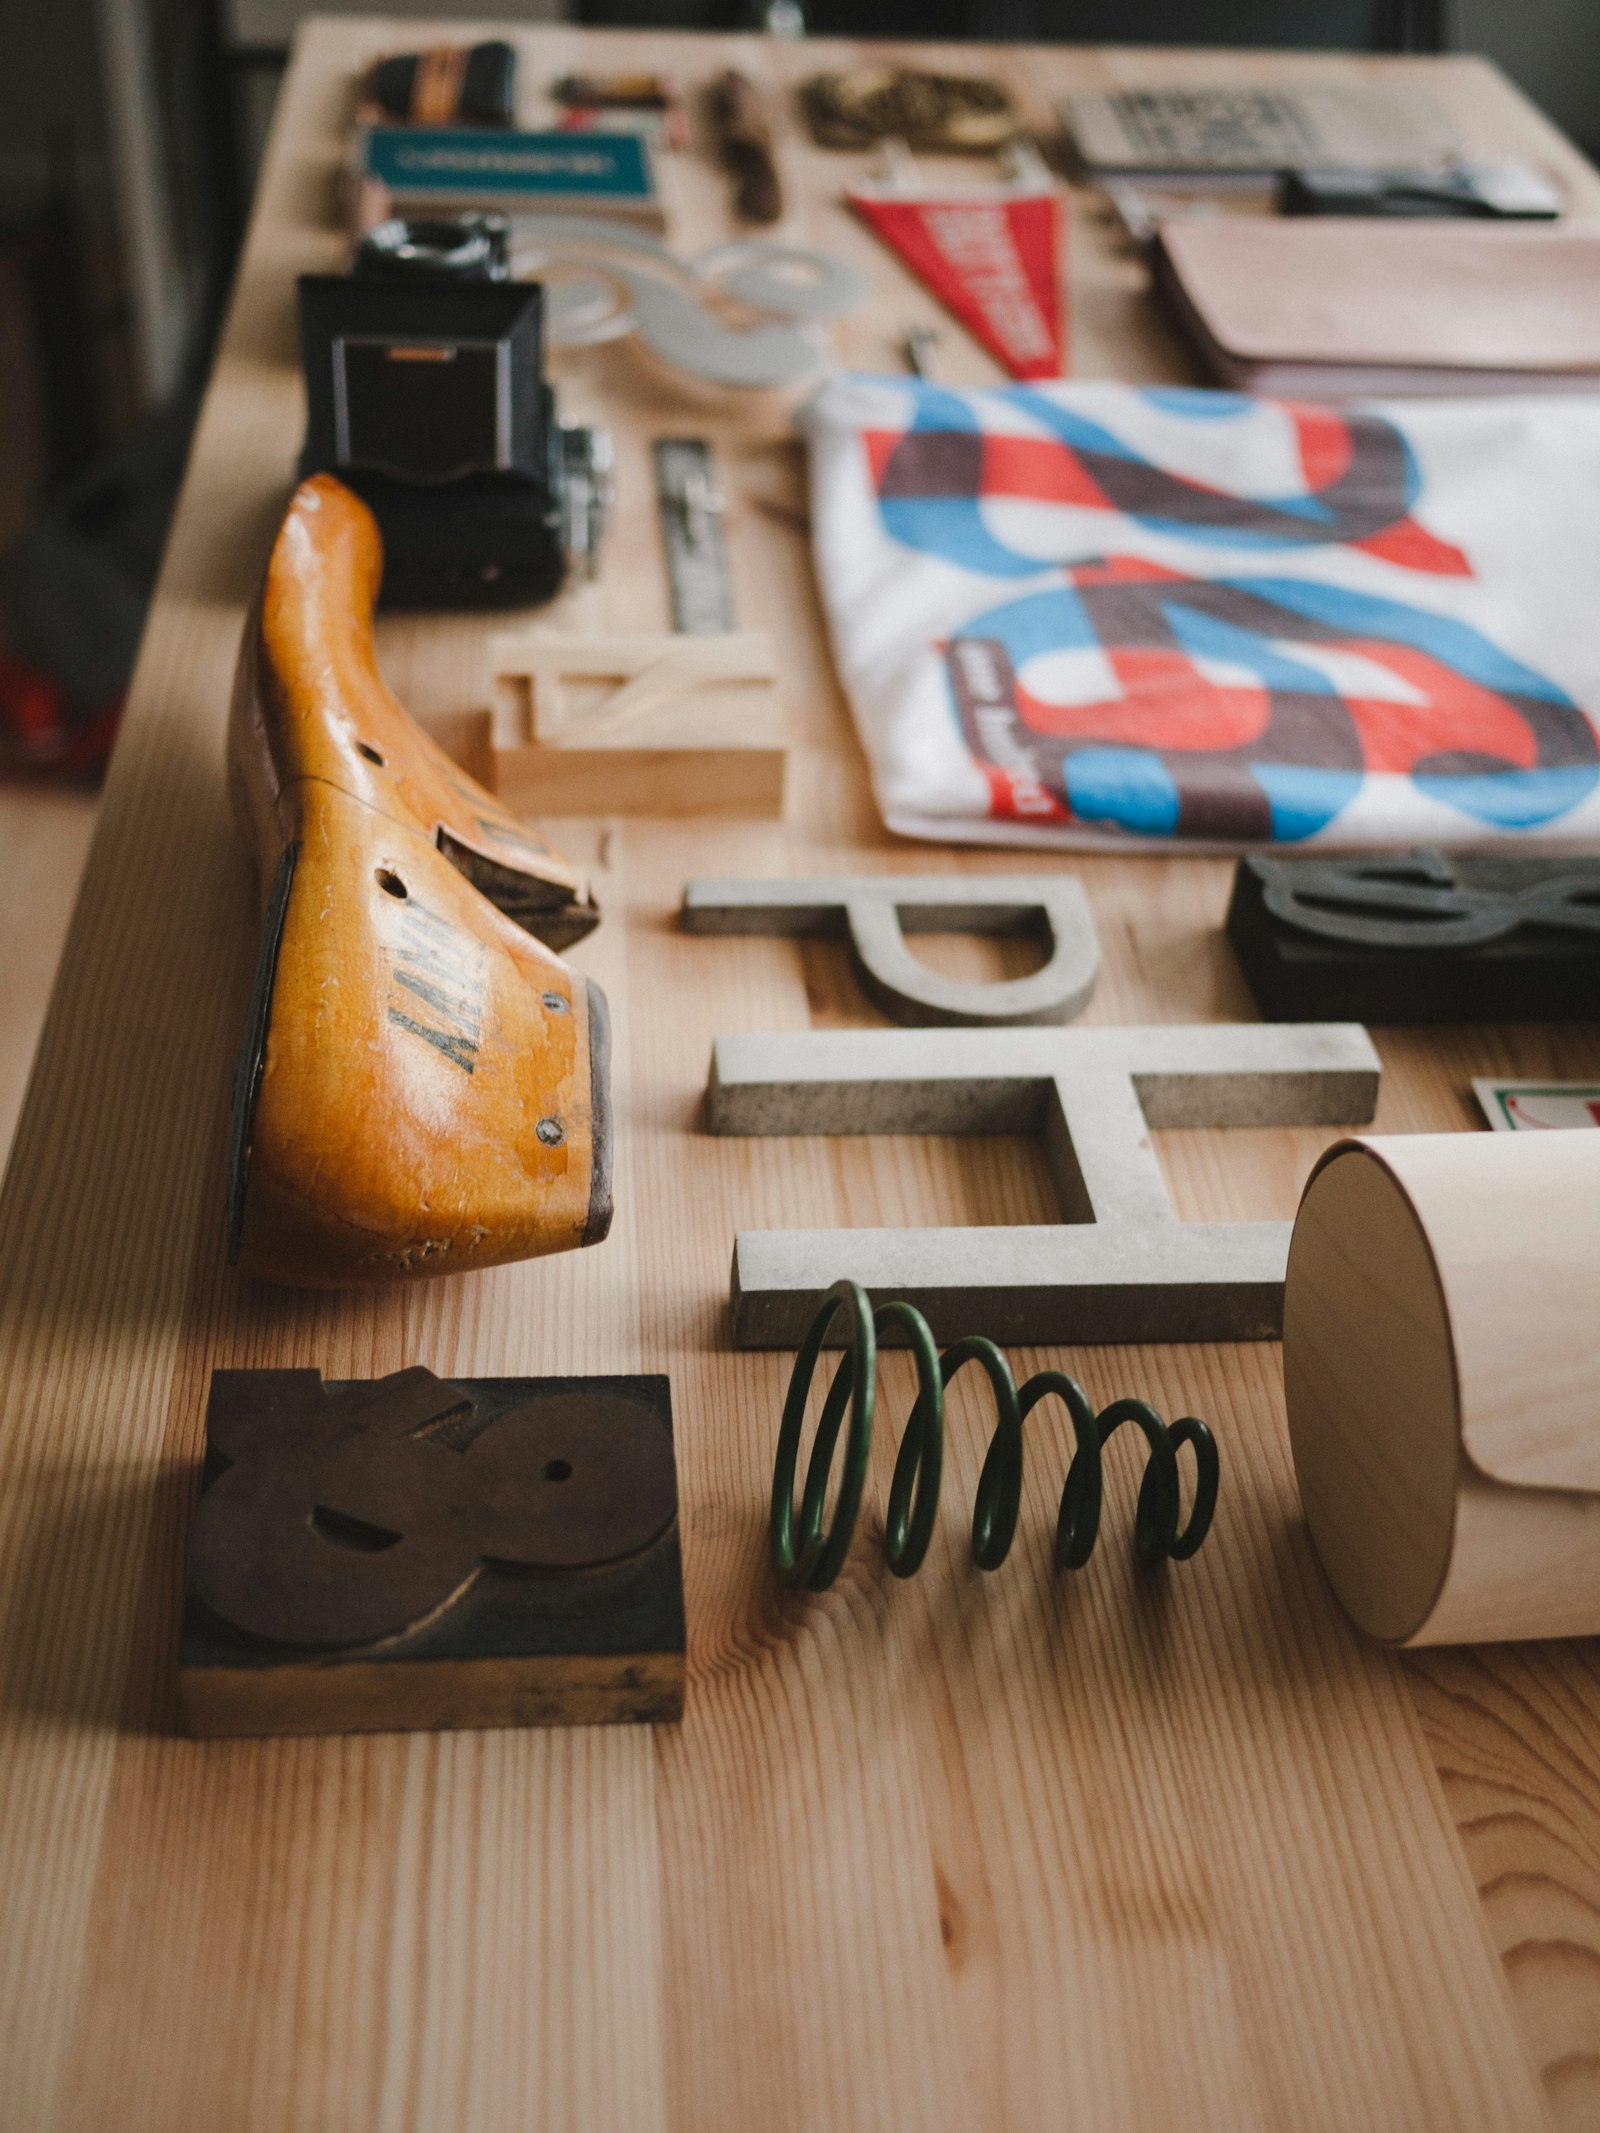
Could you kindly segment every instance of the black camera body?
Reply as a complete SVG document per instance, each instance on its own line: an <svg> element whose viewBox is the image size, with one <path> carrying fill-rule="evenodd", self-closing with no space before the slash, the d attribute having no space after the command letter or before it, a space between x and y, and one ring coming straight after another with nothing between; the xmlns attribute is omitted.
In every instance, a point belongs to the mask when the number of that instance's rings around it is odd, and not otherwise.
<svg viewBox="0 0 1600 2133"><path fill-rule="evenodd" d="M505 280L502 218L480 217L453 224L390 224L364 243L355 274L302 277L297 287L309 419L300 472L332 472L364 498L377 517L385 544L384 600L395 606L510 606L543 603L559 590L574 563L594 568L609 489L609 441L603 432L561 425L543 370L543 291L538 284Z"/></svg>

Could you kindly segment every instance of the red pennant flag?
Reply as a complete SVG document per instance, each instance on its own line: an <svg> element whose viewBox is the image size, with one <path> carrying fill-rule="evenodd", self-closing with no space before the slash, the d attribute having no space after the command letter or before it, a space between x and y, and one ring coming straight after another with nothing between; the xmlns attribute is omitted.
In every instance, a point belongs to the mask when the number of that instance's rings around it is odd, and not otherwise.
<svg viewBox="0 0 1600 2133"><path fill-rule="evenodd" d="M967 194L938 198L914 197L871 191L851 191L845 195L851 206L968 330L1018 379L1058 378L1064 371L1060 261L1064 229L1056 192Z"/></svg>

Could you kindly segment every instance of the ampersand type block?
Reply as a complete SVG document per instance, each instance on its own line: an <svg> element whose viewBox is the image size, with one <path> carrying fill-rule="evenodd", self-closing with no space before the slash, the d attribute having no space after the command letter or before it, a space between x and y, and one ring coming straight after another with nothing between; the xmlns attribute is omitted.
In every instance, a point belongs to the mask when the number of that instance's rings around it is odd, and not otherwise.
<svg viewBox="0 0 1600 2133"><path fill-rule="evenodd" d="M180 1711L186 1731L205 1736L667 1720L682 1715L685 1640L670 1392L663 1376L446 1381L415 1367L377 1381L325 1386L317 1370L218 1371L213 1374L203 1484L191 1527L180 1670Z"/></svg>
<svg viewBox="0 0 1600 2133"><path fill-rule="evenodd" d="M377 675L371 623L383 560L377 527L366 505L328 476L298 489L273 549L259 605L246 627L230 726L229 767L236 812L261 869L264 910L254 1001L236 1078L228 1189L229 1254L249 1273L304 1287L348 1287L477 1268L601 1241L611 1218L608 1032L604 995L552 952L591 929L599 915L574 871L460 770L412 722Z"/></svg>
<svg viewBox="0 0 1600 2133"><path fill-rule="evenodd" d="M1225 928L1262 1013L1274 1020L1305 1021L1348 1017L1378 1024L1593 1019L1600 1014L1600 863L1592 858L1455 855L1420 849L1407 855L1340 859L1281 859L1254 854L1240 861Z"/></svg>

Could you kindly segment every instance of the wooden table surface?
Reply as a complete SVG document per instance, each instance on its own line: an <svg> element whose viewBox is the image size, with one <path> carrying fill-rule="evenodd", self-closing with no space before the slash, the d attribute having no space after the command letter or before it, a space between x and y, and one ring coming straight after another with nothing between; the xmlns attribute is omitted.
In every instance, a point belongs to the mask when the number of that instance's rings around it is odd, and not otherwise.
<svg viewBox="0 0 1600 2133"><path fill-rule="evenodd" d="M689 872L1017 869L1011 858L895 845L877 827L808 579L801 456L779 422L689 402L616 347L562 365L564 402L617 425L624 507L603 580L576 618L645 630L667 619L644 453L652 435L702 429L723 456L740 619L777 635L798 748L788 822L552 824L597 874L607 920L574 958L607 987L617 1032L618 1220L601 1250L373 1297L319 1298L243 1284L222 1265L222 1167L228 1088L255 947L254 888L225 807L221 732L241 620L289 486L301 420L290 281L339 256L332 201L356 67L392 35L371 20L314 24L287 79L239 286L0 1205L0 2125L17 2133L544 2129L1212 2128L1441 2129L1600 2125L1600 1665L1588 1644L1397 1656L1359 1644L1325 1590L1298 1515L1273 1345L1050 1352L1102 1396L1130 1389L1213 1422L1227 1462L1217 1532L1198 1560L1154 1584L1128 1562L1129 1469L1113 1456L1112 1541L1069 1589L1045 1568L1066 1426L1037 1427L1017 1554L990 1580L971 1570L954 1506L917 1581L895 1586L865 1538L833 1593L780 1600L765 1569L764 1504L787 1357L730 1350L725 1297L735 1227L1050 1219L1036 1152L1014 1141L713 1142L698 1105L716 1032L874 1021L832 946L682 938L672 915ZM680 1728L190 1744L172 1732L180 1559L212 1366L297 1364L364 1376L418 1361L446 1374L667 1369L679 1426L690 1643L688 1712ZM1081 860L1105 954L1094 1022L1251 1017L1222 938L1226 861ZM1470 1128L1469 1076L1600 1072L1600 1033L1486 1029L1378 1033L1386 1130ZM837 204L861 160L817 151L787 127L782 152L795 232L857 259L877 293L836 338L851 365L894 368L907 324L938 322L947 376L964 383L993 373ZM1088 198L1075 199L1071 231L1073 368L1081 375L1174 378L1184 365ZM1188 1217L1288 1217L1322 1131L1162 1134L1173 1194ZM1111 81L1346 76L1384 62L1008 49L944 55L1004 73L1041 124L1048 92ZM732 58L775 85L846 54L836 47L520 32L535 79L584 65L668 64L687 82ZM1600 180L1486 67L1390 61L1452 106L1478 149L1528 155L1559 172L1579 213L1600 217ZM385 623L383 658L400 695L446 735L470 733L485 625L465 619ZM674 241L692 248L725 230L723 179L684 156L669 169ZM953 1496L968 1502L984 1430L965 1402L955 1416ZM939 948L946 967L993 971L973 944Z"/></svg>
<svg viewBox="0 0 1600 2133"><path fill-rule="evenodd" d="M0 871L0 1170L8 1155L98 809L98 790L77 786L57 787L26 782L0 787L0 849L6 856Z"/></svg>

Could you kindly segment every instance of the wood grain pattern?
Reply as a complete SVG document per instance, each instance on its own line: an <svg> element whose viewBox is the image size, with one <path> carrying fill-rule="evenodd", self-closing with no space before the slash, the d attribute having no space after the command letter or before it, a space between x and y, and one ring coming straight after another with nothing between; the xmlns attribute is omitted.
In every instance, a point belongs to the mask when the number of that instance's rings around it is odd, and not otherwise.
<svg viewBox="0 0 1600 2133"><path fill-rule="evenodd" d="M1404 1667L1507 1974L1524 2038L1539 2069L1558 2133L1585 2133L1600 2121L1600 1774L1593 1748L1600 1722L1600 1662L1592 1642L1407 1653Z"/></svg>
<svg viewBox="0 0 1600 2133"><path fill-rule="evenodd" d="M803 468L780 411L693 405L619 344L563 364L566 410L617 423L621 513L605 576L549 618L565 630L666 627L665 579L647 461L653 435L704 429L724 471L737 611L775 639L795 744L785 822L551 823L608 914L574 958L616 1007L617 1223L602 1249L365 1298L296 1296L230 1277L218 1253L226 1083L249 981L254 891L225 810L221 742L242 617L290 488L301 419L289 278L338 263L332 195L357 69L399 34L371 20L313 26L285 89L256 219L0 1210L0 2097L28 2133L580 2129L1145 2127L1477 2129L1580 2122L1584 1996L1600 1829L1592 1652L1578 1645L1488 1661L1510 1692L1423 1701L1447 1796L1412 1699L1436 1679L1354 1641L1321 1581L1296 1514L1273 1349L1055 1351L1098 1400L1127 1389L1214 1424L1227 1468L1217 1534L1182 1575L1151 1584L1109 1545L1070 1590L1042 1574L1046 1516L1068 1447L1048 1426L1034 1442L1016 1563L991 1581L967 1569L953 1511L917 1583L893 1590L868 1551L826 1597L779 1602L763 1568L764 1503L786 1356L731 1353L724 1320L728 1254L737 1225L1030 1217L1041 1187L1028 1152L1010 1144L713 1142L698 1125L713 1034L870 1021L836 944L684 939L675 908L691 873L1006 871L1004 859L893 847L876 825L806 571ZM319 1367L327 1378L369 1377L415 1361L447 1376L669 1370L677 1422L691 1649L681 1729L200 1745L172 1738L179 1560L212 1366ZM1111 1025L1251 1015L1221 935L1225 862L1085 860L1104 963L1089 1019ZM993 373L836 201L865 164L798 139L786 104L777 153L795 235L853 257L879 294L835 335L843 360L893 368L907 326L933 322L956 383ZM1595 1073L1593 1030L1383 1032L1382 1130L1463 1127L1471 1073ZM1073 364L1084 375L1178 376L1180 361L1090 202L1073 201ZM1158 1135L1180 1213L1284 1219L1325 1131ZM381 625L384 677L439 733L469 735L483 624L461 616ZM1600 182L1483 67L1454 61L1429 71L1484 153L1532 154L1600 215ZM984 54L1040 120L1047 93L1119 79L1235 79L1239 55ZM672 48L686 80L737 61L768 90L854 50L719 39ZM662 37L518 32L532 74L664 63ZM689 250L727 232L725 182L707 159L674 158L666 174L674 240ZM981 1436L958 1402L951 1484L970 1491ZM1475 1786L1530 1802L1479 1842ZM918 948L979 975L1014 944ZM1264 57L1253 72L1350 74L1357 62ZM1559 1756L1527 1741L1519 1694L1560 1739ZM1128 1473L1112 1450L1110 1520L1127 1515Z"/></svg>
<svg viewBox="0 0 1600 2133"><path fill-rule="evenodd" d="M99 793L74 787L59 789L24 784L0 789L0 847L6 855L0 874L0 1170L8 1154L96 817Z"/></svg>

